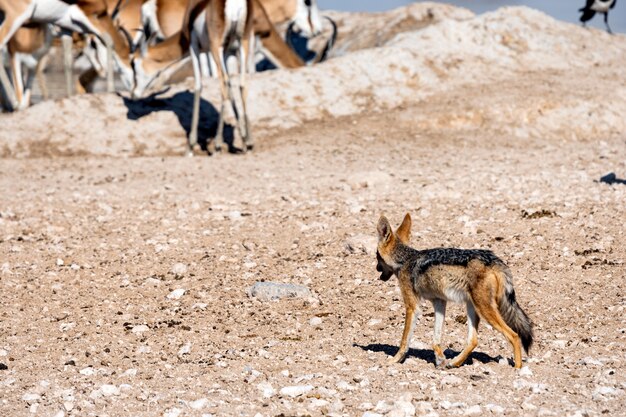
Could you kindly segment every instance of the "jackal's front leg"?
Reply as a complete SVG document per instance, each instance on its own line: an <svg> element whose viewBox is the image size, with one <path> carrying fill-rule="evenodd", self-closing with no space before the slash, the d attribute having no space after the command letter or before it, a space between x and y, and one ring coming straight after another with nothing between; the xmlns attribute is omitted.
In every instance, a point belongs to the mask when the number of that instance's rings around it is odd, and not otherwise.
<svg viewBox="0 0 626 417"><path fill-rule="evenodd" d="M412 305L407 305L406 310L405 324L401 341L400 346L398 351L394 357L388 359L388 363L398 363L404 360L409 348L410 341L413 331L416 319L416 307L415 303L410 304Z"/></svg>

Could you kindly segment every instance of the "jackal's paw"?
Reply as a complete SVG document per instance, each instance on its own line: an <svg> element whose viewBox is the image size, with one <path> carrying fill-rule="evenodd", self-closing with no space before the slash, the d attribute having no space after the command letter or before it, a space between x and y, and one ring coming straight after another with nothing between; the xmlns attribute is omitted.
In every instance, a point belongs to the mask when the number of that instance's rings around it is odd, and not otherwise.
<svg viewBox="0 0 626 417"><path fill-rule="evenodd" d="M436 367L441 369L445 369L450 367L450 361L448 360L444 357L440 358L441 357L436 357L435 359L435 363Z"/></svg>
<svg viewBox="0 0 626 417"><path fill-rule="evenodd" d="M393 364L402 362L404 360L405 354L396 354L396 355L390 358L388 358L386 362L390 365Z"/></svg>

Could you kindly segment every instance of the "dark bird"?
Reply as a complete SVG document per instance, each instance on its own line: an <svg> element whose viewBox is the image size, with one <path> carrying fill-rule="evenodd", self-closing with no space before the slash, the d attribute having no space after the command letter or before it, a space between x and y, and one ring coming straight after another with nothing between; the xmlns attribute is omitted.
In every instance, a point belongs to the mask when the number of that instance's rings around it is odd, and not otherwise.
<svg viewBox="0 0 626 417"><path fill-rule="evenodd" d="M591 20L595 15L596 13L600 13L604 14L604 20L608 33L613 34L608 22L608 14L609 10L614 8L616 4L617 0L586 0L586 5L578 11L582 13L580 20L585 27L587 21Z"/></svg>

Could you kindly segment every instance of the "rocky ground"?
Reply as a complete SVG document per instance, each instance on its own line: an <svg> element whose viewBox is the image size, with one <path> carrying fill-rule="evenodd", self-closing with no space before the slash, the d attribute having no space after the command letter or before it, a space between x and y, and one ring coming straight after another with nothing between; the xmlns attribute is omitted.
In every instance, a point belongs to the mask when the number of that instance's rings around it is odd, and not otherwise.
<svg viewBox="0 0 626 417"><path fill-rule="evenodd" d="M185 135L172 112L158 112L133 120L126 117L123 97L100 95L43 103L21 114L0 116L4 146L0 170L0 416L72 416L335 415L339 416L488 415L585 416L620 415L626 407L626 235L626 209L625 38L554 22L526 9L509 9L467 20L445 20L389 41L393 52L382 48L352 53L314 68L284 73L262 74L252 79L262 85L280 80L288 86L313 76L320 84L318 110L309 97L300 108L287 105L298 94L288 89L272 98L278 121L268 120L265 107L253 111L258 144L254 153L181 158ZM446 246L491 248L509 264L515 276L518 300L535 323L536 342L521 371L510 367L511 349L502 336L482 322L476 351L466 366L451 370L436 370L431 346L433 309L425 303L406 362L388 366L385 361L396 352L403 325L403 305L394 279L381 283L375 270L375 224L382 212L398 225L406 211L413 215L413 245L420 248ZM381 67L405 48L416 61L386 78L387 88L370 87L360 80L324 83L322 75L350 67L343 64L380 55ZM250 287L262 281L304 285L311 294L273 301L250 296ZM463 308L449 305L444 339L449 357L462 349L466 334ZM502 32L520 24L545 30L546 43L536 33L520 32L527 45L504 60L489 45L503 44ZM411 52L410 41L441 39L437 51L423 46L423 55ZM352 94L333 108L331 84ZM416 95L389 87L394 76ZM459 46L451 40L467 30L475 34ZM574 52L586 49L591 52L574 62ZM609 172L616 172L610 183L599 179ZM360 66L363 78L375 64ZM259 88L251 97L270 97ZM556 42L570 36L573 46ZM449 60L466 52L462 61Z"/></svg>

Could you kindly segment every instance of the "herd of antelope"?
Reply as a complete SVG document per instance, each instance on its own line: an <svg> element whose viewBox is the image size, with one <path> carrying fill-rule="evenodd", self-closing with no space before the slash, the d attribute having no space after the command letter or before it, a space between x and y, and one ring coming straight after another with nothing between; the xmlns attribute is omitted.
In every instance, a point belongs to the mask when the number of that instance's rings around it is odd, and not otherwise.
<svg viewBox="0 0 626 417"><path fill-rule="evenodd" d="M130 90L132 99L140 99L163 88L173 74L190 61L194 76L194 96L191 128L188 137L189 155L197 143L201 92L203 75L217 76L220 81L222 101L216 138L209 143L209 152L220 151L223 145L224 115L227 103L231 104L245 151L254 147L246 107L247 86L246 74L255 68L255 50L279 68L297 68L306 64L280 34L277 27L287 25L306 37L317 37L322 31L322 21L315 0L0 0L0 94L8 111L17 111L30 106L32 82L43 70L50 49L56 39L61 39L68 96L75 88L80 92L90 92L97 77L107 77L107 91L114 91L114 71L126 90ZM89 68L79 76L79 82L73 87L73 49L78 49L89 63ZM323 52L334 42L337 27L331 22L334 31ZM238 79L231 73L229 61L235 60ZM10 75L6 72L4 59L9 59ZM46 94L46 84L40 82L41 93Z"/></svg>

